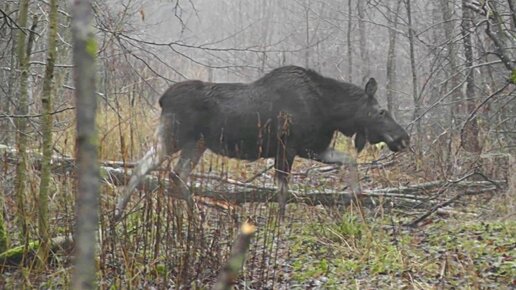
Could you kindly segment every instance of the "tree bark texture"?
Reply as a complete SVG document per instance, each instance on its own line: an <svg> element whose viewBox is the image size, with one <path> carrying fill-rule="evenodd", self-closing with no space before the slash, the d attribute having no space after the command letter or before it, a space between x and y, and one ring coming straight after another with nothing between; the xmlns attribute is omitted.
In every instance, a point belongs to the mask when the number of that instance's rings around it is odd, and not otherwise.
<svg viewBox="0 0 516 290"><path fill-rule="evenodd" d="M92 15L91 2L87 0L75 0L73 4L72 21L74 74L77 123L76 144L77 166L77 176L78 184L76 200L76 227L75 238L76 244L74 269L72 279L72 289L96 289L95 245L98 222L99 169L97 163L97 149L98 145L97 134L95 127L95 118L97 105L95 91L95 62L97 47L92 25Z"/></svg>
<svg viewBox="0 0 516 290"><path fill-rule="evenodd" d="M348 0L348 17L347 36L346 34L347 40L347 46L348 66L348 80L351 84L353 81L353 67L352 46L351 36L352 24L352 10L353 12L352 5L352 0Z"/></svg>
<svg viewBox="0 0 516 290"><path fill-rule="evenodd" d="M42 101L43 114L42 119L42 135L43 140L42 149L43 155L41 171L40 188L38 202L38 231L41 245L38 254L41 265L46 265L46 261L49 253L50 241L48 219L48 204L49 186L51 178L52 139L52 129L53 125L52 110L52 102L54 71L54 67L56 59L57 24L58 0L50 0L50 8L49 15L47 62L43 84Z"/></svg>
<svg viewBox="0 0 516 290"><path fill-rule="evenodd" d="M393 6L394 10L390 9L395 13L390 13L390 17L389 21L392 28L389 29L389 42L387 59L386 70L386 76L387 78L386 85L387 110L395 116L399 115L398 114L398 105L395 99L394 95L396 91L396 86L397 78L396 69L397 53L396 46L398 21L397 19L399 12L401 4L401 0L395 0L395 4Z"/></svg>
<svg viewBox="0 0 516 290"><path fill-rule="evenodd" d="M28 228L25 211L26 178L27 164L27 138L26 134L27 120L23 118L18 118L15 123L16 129L16 143L19 156L18 162L16 167L15 190L17 209L17 219L20 230L20 241L25 245L28 241ZM27 48L31 45L26 45L27 37L30 31L27 29L29 0L21 0L19 4L18 18L17 22L19 26L25 30L18 30L17 41L17 58L18 66L21 72L19 78L19 83L18 100L15 114L24 115L28 114L28 90L27 86L28 78L28 62L29 54L27 54Z"/></svg>
<svg viewBox="0 0 516 290"><path fill-rule="evenodd" d="M450 124L453 129L453 125L456 124L456 115L460 112L461 96L461 92L459 88L460 76L458 73L457 49L454 38L453 5L449 0L440 0L440 7L442 12L444 32L447 50L446 57L448 58L449 66L448 76L449 78L448 84L449 84L448 88L450 88L454 91L451 94L452 105L450 107Z"/></svg>
<svg viewBox="0 0 516 290"><path fill-rule="evenodd" d="M366 22L364 21L365 17L365 9L364 5L368 2L359 0L357 3L358 20L359 32L359 41L360 49L361 65L362 69L361 70L361 74L362 84L365 84L366 80L368 80L370 76L370 71L369 52L367 43Z"/></svg>
<svg viewBox="0 0 516 290"><path fill-rule="evenodd" d="M464 106L468 114L474 110L475 110L475 83L473 67L473 51L471 35L473 28L473 16L469 8L467 8L467 0L462 0L462 23L461 21L463 41L466 72L466 94L465 99L466 105ZM479 131L477 119L478 118L474 117L465 123L463 133L461 137L461 145L467 152L480 152L481 150L478 138L478 131Z"/></svg>
<svg viewBox="0 0 516 290"><path fill-rule="evenodd" d="M421 106L420 101L418 94L417 77L417 71L415 58L414 43L414 30L412 20L411 0L406 0L406 8L408 27L409 52L412 80L412 91L414 106L414 115L413 119L415 120L416 132L415 145L417 154L421 152L421 123L419 119L420 111L421 111L420 106Z"/></svg>

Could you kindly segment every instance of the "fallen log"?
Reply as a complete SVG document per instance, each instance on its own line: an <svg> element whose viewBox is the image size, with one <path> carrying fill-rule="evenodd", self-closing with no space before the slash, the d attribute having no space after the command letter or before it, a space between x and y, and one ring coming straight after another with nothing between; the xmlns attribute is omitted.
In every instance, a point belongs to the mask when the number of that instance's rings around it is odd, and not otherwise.
<svg viewBox="0 0 516 290"><path fill-rule="evenodd" d="M219 186L215 189L207 185L195 185L190 188L193 194L197 196L221 200L237 205L250 202L264 202L275 201L276 188L272 187L259 187L252 185L247 186L244 184L229 183L224 186ZM288 203L303 202L310 204L335 205L342 204L349 204L353 198L351 193L347 192L338 193L332 192L311 192L307 194L294 191L290 191L287 200ZM120 168L112 168L103 166L100 171L105 183L117 186L125 186L129 177L127 170ZM149 193L162 189L166 191L171 185L168 179L161 179L152 175L147 175L136 189ZM182 195L175 193L166 193L173 198L183 199Z"/></svg>
<svg viewBox="0 0 516 290"><path fill-rule="evenodd" d="M379 198L387 198L413 204L416 203L420 204L430 201L428 194L420 194L438 191L445 187L449 190L458 189L470 192L483 192L496 190L507 185L507 180L493 180L470 181L461 178L455 181L443 180L432 181L413 185L374 189L366 189L355 195L350 191L332 191L306 187L298 189L293 183L287 199L287 203L305 203L313 205L348 205L357 198L361 200L363 205L376 205ZM210 198L224 201L238 205L250 202L264 202L275 201L276 188L272 186L258 186L251 183L228 179L212 174L192 174L191 179L216 180L217 184L202 182L192 182L191 190L196 196ZM126 163L118 161L102 161L100 166L101 178L107 184L124 187L129 179L131 171L128 167L132 167L135 163ZM153 192L159 189L165 190L171 186L167 179L161 179L153 175L148 175L136 188L145 192ZM58 173L69 174L75 170L75 162L73 158L55 156L52 161L53 172ZM0 148L7 162L16 162L16 151L6 146ZM35 152L32 156L33 169L39 169L41 155ZM171 194L175 198L181 198L181 196Z"/></svg>
<svg viewBox="0 0 516 290"><path fill-rule="evenodd" d="M23 245L18 246L11 248L0 254L0 271L4 271L6 269L11 266L18 267L22 261L26 264L31 264L37 257L37 253L39 249L40 245L40 241L30 241L27 246ZM51 255L57 252L70 251L73 247L73 241L71 236L57 236L59 237L52 238L50 242L50 251Z"/></svg>
<svg viewBox="0 0 516 290"><path fill-rule="evenodd" d="M356 197L360 199L364 205L373 205L377 203L372 199L384 198L401 199L406 202L419 203L428 199L428 195L415 195L416 192L436 190L444 186L455 187L465 191L469 188L481 191L490 191L498 189L493 183L505 185L505 181L473 181L461 180L459 181L435 181L409 186L404 186L388 188L365 190L356 195L349 191L339 191L319 190L311 188L290 190L287 199L287 203L304 203L314 205L349 205ZM223 178L197 174L193 178L216 178L221 184L214 186L192 182L191 190L194 195L224 201L238 205L250 202L266 202L275 201L276 188L272 186L259 187L255 185L234 181L225 182ZM113 168L102 166L101 171L104 182L117 186L124 186L129 178L130 171L122 168ZM167 178L162 179L148 174L136 189L149 193L161 189L166 191L171 185ZM182 199L182 195L171 193L171 197Z"/></svg>

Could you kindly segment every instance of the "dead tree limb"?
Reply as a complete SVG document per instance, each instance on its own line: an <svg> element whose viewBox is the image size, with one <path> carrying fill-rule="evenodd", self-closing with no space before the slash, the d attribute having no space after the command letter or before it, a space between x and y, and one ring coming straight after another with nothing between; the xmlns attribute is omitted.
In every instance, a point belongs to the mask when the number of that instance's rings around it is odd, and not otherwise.
<svg viewBox="0 0 516 290"><path fill-rule="evenodd" d="M475 192L483 192L497 190L507 185L507 180L489 180L480 173L473 173L482 177L485 181L474 181L466 180L470 175L454 180L440 180L411 185L407 185L387 188L365 189L357 195L364 206L375 206L380 198L390 199L412 207L418 204L423 204L427 208L436 203L441 196L429 195L446 187L446 190L462 190L468 195ZM191 175L192 179L202 179L206 181L218 181L216 182L192 182L191 190L197 198L207 198L225 202L236 205L252 202L264 202L275 201L277 190L273 185L259 186L255 184L229 179L216 174L196 174ZM287 198L287 203L304 203L312 205L345 206L356 200L351 191L332 191L298 187L297 189L293 184ZM101 179L104 184L115 186L125 186L131 174L131 169L124 167L124 163L117 161L102 161L100 169ZM148 194L161 189L166 191L171 185L167 178L159 178L154 175L148 175L136 188ZM67 157L54 157L52 163L52 172L58 174L69 174L75 170L75 160ZM0 152L3 156L5 161L15 164L17 156L15 150L0 145ZM28 152L31 154L32 168L39 170L41 157L39 153ZM183 197L172 193L171 197L180 199Z"/></svg>
<svg viewBox="0 0 516 290"><path fill-rule="evenodd" d="M3 271L9 267L19 267L19 263L23 260L27 263L31 263L37 257L37 253L41 245L39 241L35 241L30 241L28 244L28 250L29 251L25 252L25 245L22 245L11 248L0 254L0 271ZM50 244L50 253L64 252L68 252L72 250L73 246L73 241L71 236L59 236L51 239Z"/></svg>
<svg viewBox="0 0 516 290"><path fill-rule="evenodd" d="M428 195L418 195L423 191L429 191L444 187L448 183L452 186L463 190L468 189L496 189L493 184L505 184L505 181L471 181L461 180L459 181L434 181L411 186L404 186L388 188L364 190L357 196L361 199L374 198L397 198L416 202L420 202L428 199ZM237 205L249 202L267 202L275 199L276 188L272 186L268 187L260 187L240 182L234 182L224 183L224 178L217 178L222 184L213 187L209 185L191 187L192 192L198 196L216 199L226 201ZM328 205L348 205L354 198L352 193L347 191L320 191L312 189L305 190L290 190L288 195L287 202L292 203L300 203ZM112 168L103 166L100 170L105 183L117 186L124 186L128 178L128 171L121 168ZM152 175L147 175L144 181L136 188L145 192L153 192L161 188L166 189L171 186L170 182L166 179L161 179ZM181 198L181 196L172 194L173 198ZM199 178L203 175L195 175ZM212 175L206 178L213 178Z"/></svg>
<svg viewBox="0 0 516 290"><path fill-rule="evenodd" d="M222 270L219 275L216 283L213 289L216 290L227 290L232 289L243 267L245 260L247 251L248 251L253 234L256 232L256 228L253 224L247 221L241 225L240 232L235 241L233 245L232 250L230 256Z"/></svg>

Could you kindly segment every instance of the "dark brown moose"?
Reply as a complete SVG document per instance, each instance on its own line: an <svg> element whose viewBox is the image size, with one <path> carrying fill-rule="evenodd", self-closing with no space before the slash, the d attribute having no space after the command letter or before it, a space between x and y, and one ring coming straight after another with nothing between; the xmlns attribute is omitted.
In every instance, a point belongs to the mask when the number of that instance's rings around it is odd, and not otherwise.
<svg viewBox="0 0 516 290"><path fill-rule="evenodd" d="M373 144L385 141L391 151L399 151L409 147L409 137L406 131L394 121L390 113L380 107L374 96L377 89L376 79L371 78L363 89L355 85L323 76L314 71L295 66L285 66L273 70L253 83L209 83L196 80L177 83L171 86L159 100L162 111L154 145L139 162L117 206L116 217L120 217L131 194L144 176L176 152L181 151L179 159L172 172L173 190L178 190L191 206L192 198L186 180L206 149L228 157L249 160L274 157L277 181L279 185L278 199L281 214L285 208L288 177L295 155L327 163L345 164L355 162L346 154L329 148L334 132L338 131L347 136L355 136L355 146L358 151L362 150L367 142Z"/></svg>

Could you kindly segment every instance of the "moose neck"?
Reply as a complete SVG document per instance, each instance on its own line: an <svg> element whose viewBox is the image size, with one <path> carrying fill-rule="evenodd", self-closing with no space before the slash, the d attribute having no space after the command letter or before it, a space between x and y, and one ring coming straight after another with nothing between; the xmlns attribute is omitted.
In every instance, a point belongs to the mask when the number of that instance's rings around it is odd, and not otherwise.
<svg viewBox="0 0 516 290"><path fill-rule="evenodd" d="M327 117L330 126L348 136L351 136L355 133L360 130L360 120L362 119L361 115L367 102L367 98L363 89L353 84L342 82L329 78L325 78L320 83L321 96L329 109Z"/></svg>

